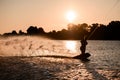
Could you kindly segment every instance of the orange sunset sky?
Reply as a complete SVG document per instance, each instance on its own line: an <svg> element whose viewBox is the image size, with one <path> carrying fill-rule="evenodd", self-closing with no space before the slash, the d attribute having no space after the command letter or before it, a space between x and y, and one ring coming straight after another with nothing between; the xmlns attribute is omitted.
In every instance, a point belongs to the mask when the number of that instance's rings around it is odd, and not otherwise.
<svg viewBox="0 0 120 80"><path fill-rule="evenodd" d="M25 32L28 27L32 25L33 26L43 27L46 32L54 30L60 30L64 28L67 28L67 24L71 22L77 24L86 23L90 25L90 24L95 23L108 24L110 21L115 20L120 20L120 0L0 0L0 34L2 34L6 32L11 32L12 30L16 30L17 32L20 30L24 31ZM72 12L71 14L69 13Z"/></svg>

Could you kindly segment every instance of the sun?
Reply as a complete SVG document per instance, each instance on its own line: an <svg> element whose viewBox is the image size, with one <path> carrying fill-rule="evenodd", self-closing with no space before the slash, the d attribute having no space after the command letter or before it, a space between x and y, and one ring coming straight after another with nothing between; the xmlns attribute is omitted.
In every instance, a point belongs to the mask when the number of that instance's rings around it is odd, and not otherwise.
<svg viewBox="0 0 120 80"><path fill-rule="evenodd" d="M74 11L68 11L66 15L66 19L70 22L73 22L75 20L76 16L76 15Z"/></svg>

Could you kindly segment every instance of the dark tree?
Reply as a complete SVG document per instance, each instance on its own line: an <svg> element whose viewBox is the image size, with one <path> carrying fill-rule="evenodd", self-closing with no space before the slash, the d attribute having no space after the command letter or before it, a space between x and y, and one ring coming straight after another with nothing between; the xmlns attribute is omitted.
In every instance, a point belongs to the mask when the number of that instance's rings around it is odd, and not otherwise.
<svg viewBox="0 0 120 80"><path fill-rule="evenodd" d="M17 35L17 33L14 29L11 34L13 35Z"/></svg>
<svg viewBox="0 0 120 80"><path fill-rule="evenodd" d="M35 26L30 26L27 30L27 34L32 35L44 34L45 33L43 29L43 28L40 27L40 28L35 27L37 26L33 27Z"/></svg>
<svg viewBox="0 0 120 80"><path fill-rule="evenodd" d="M27 29L27 34L33 35L31 34L37 34L38 32L37 31L37 27L31 26Z"/></svg>
<svg viewBox="0 0 120 80"><path fill-rule="evenodd" d="M111 21L107 26L107 38L109 39L113 39L120 40L120 36L119 38L120 32L120 21Z"/></svg>
<svg viewBox="0 0 120 80"><path fill-rule="evenodd" d="M38 29L38 33L40 34L44 34L45 32L43 28L41 27L39 28Z"/></svg>
<svg viewBox="0 0 120 80"><path fill-rule="evenodd" d="M19 30L19 35L25 35L25 33L21 30Z"/></svg>
<svg viewBox="0 0 120 80"><path fill-rule="evenodd" d="M79 24L75 25L77 24L71 24L73 23L68 24L68 28L67 29L63 29L59 31L57 31L53 30L47 33L46 33L42 27L37 28L36 26L30 26L27 30L27 36L28 35L38 35L38 36L40 35L49 37L55 39L63 39L61 40L65 39L64 40L68 39L66 40L70 39L68 40L72 39L77 40L75 39L79 40L83 38L83 36L87 36L87 39L96 40L120 40L120 36L119 38L120 32L120 21L112 21L107 25L95 23L91 25L89 25L86 23ZM22 30L19 30L19 33L17 34L17 33L14 29L12 32L8 33L4 33L3 35L18 35L18 34L21 35L26 34L26 33L22 32Z"/></svg>

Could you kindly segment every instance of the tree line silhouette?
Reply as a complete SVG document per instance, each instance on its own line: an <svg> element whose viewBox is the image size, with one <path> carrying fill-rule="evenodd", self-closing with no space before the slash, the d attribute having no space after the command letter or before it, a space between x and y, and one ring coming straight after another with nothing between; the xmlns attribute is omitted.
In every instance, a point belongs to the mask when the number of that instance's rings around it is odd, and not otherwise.
<svg viewBox="0 0 120 80"><path fill-rule="evenodd" d="M18 34L14 29L12 32L8 33L5 33L1 36L9 36L24 35L30 35L45 36L53 39L62 40L80 40L83 35L84 33L85 35L85 31L83 30L88 30L88 32L87 36L89 36L91 33L92 35L88 38L91 40L120 40L120 21L112 21L107 25L95 23L91 25L86 24L88 23L76 24L78 25L74 24L68 24L68 28L67 29L63 29L59 31L53 30L49 32L45 32L43 28L41 27L37 28L37 26L30 26L26 31L26 33L21 30L19 30ZM93 35L92 33L94 31Z"/></svg>

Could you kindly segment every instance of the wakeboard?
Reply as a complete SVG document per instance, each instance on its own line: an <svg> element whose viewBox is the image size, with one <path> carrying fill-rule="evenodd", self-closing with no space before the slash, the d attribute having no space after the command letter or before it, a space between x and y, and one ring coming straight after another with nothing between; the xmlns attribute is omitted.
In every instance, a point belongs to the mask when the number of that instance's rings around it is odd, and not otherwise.
<svg viewBox="0 0 120 80"><path fill-rule="evenodd" d="M81 54L74 57L72 58L77 59L84 60L88 60L88 58L92 55L89 53L84 53L86 54Z"/></svg>

